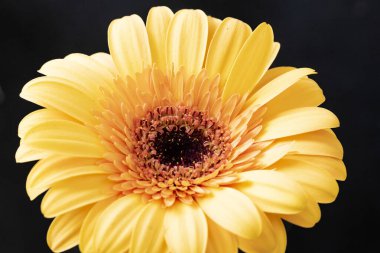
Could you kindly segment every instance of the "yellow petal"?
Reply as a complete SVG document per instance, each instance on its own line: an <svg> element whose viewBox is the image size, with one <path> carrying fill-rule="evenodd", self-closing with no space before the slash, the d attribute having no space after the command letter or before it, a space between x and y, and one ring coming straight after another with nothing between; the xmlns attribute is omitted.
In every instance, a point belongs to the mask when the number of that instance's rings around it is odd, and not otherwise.
<svg viewBox="0 0 380 253"><path fill-rule="evenodd" d="M321 216L321 211L317 202L309 196L307 204L305 209L299 213L290 215L281 215L281 217L287 221L299 226L307 228L311 228L312 227L320 220Z"/></svg>
<svg viewBox="0 0 380 253"><path fill-rule="evenodd" d="M207 41L206 52L208 52L210 45L215 33L222 21L220 19L209 16L207 16L208 22L208 34ZM206 54L207 56L207 53Z"/></svg>
<svg viewBox="0 0 380 253"><path fill-rule="evenodd" d="M220 226L225 229L238 236L249 239L254 239L260 235L262 228L262 224L259 212L249 198L242 193L232 188L221 188L209 189L211 193L203 197L197 198L197 201L208 217Z"/></svg>
<svg viewBox="0 0 380 253"><path fill-rule="evenodd" d="M184 204L181 202L177 202L171 207L167 209L164 221L165 239L171 253L204 253L206 249L208 229L207 226L207 220L202 211L196 204L188 205Z"/></svg>
<svg viewBox="0 0 380 253"><path fill-rule="evenodd" d="M151 64L151 55L148 37L144 22L138 15L131 15L112 21L108 29L108 43L110 52L114 62L122 78L126 78L128 75L134 77L136 72L142 72L144 68Z"/></svg>
<svg viewBox="0 0 380 253"><path fill-rule="evenodd" d="M74 247L79 243L79 234L83 221L90 210L91 206L85 206L57 217L51 224L47 233L47 242L50 248L54 252L62 252Z"/></svg>
<svg viewBox="0 0 380 253"><path fill-rule="evenodd" d="M273 213L288 214L292 214L300 212L305 208L307 201L304 190L295 182L281 173L270 170L254 170L256 171L251 171L240 173L241 183L237 184L235 188L242 192L251 198L254 203L263 211Z"/></svg>
<svg viewBox="0 0 380 253"><path fill-rule="evenodd" d="M42 123L40 122L53 121L58 119L65 120L69 120L76 121L65 114L55 110L47 109L40 109L35 111L34 111L26 116L20 121L18 129L18 137L23 138L27 132L36 125Z"/></svg>
<svg viewBox="0 0 380 253"><path fill-rule="evenodd" d="M19 146L16 152L15 157L17 163L21 163L33 161L38 160L45 158L49 156L49 152L48 152L44 150L37 150L29 146L28 144L24 143L21 141Z"/></svg>
<svg viewBox="0 0 380 253"><path fill-rule="evenodd" d="M67 120L53 120L49 121L43 121L32 127L25 134L23 141L32 148L46 151L50 153L76 156L79 157L87 157L102 158L105 152L105 150L98 135L89 128L75 122Z"/></svg>
<svg viewBox="0 0 380 253"><path fill-rule="evenodd" d="M342 181L346 180L347 175L346 168L342 160L331 157L321 156L299 155L288 155L287 158L290 158L294 160L298 160L309 164L315 167L323 168L324 169L330 173L336 180L340 180Z"/></svg>
<svg viewBox="0 0 380 253"><path fill-rule="evenodd" d="M328 130L319 130L317 131L311 132L279 139L275 142L282 143L293 143L290 149L289 153L293 154L314 155L334 157L334 158L341 159L343 158L343 149L341 144L337 138L332 131Z"/></svg>
<svg viewBox="0 0 380 253"><path fill-rule="evenodd" d="M304 107L286 111L280 114L275 115L271 118L266 120L263 124L263 128L257 137L255 141L261 141L270 140L283 137L295 135L303 133L310 132L322 129L334 128L339 126L339 121L333 113L326 109L318 107Z"/></svg>
<svg viewBox="0 0 380 253"><path fill-rule="evenodd" d="M93 234L94 230L97 220L107 207L116 200L116 197L112 197L98 202L92 207L83 221L83 224L80 231L79 246L81 252L93 252L95 251L94 246L94 238Z"/></svg>
<svg viewBox="0 0 380 253"><path fill-rule="evenodd" d="M220 83L221 87L223 87L230 73L237 56L245 42L249 36L251 32L251 28L245 23L239 20L231 18L225 18L216 31L214 37L211 42L209 50L207 55L205 67L207 71L210 76L215 76L216 74L220 74Z"/></svg>
<svg viewBox="0 0 380 253"><path fill-rule="evenodd" d="M72 87L74 85L67 80L54 77L39 77L30 81L24 86L20 95L24 99L44 107L54 109L62 112L82 122L91 124L95 122L95 118L93 117L92 112L97 106L93 100L84 93Z"/></svg>
<svg viewBox="0 0 380 253"><path fill-rule="evenodd" d="M117 193L112 189L113 185L113 182L107 179L106 175L90 175L86 176L83 176L71 178L60 182L54 185L45 195L41 204L41 210L45 217L49 218L57 216L92 203L97 202L115 195Z"/></svg>
<svg viewBox="0 0 380 253"><path fill-rule="evenodd" d="M296 181L310 194L313 199L320 203L329 203L334 201L338 193L339 189L337 182L334 179L328 172L320 168L312 166L306 163L288 158L285 158L273 165L277 171L282 173Z"/></svg>
<svg viewBox="0 0 380 253"><path fill-rule="evenodd" d="M255 86L267 69L267 63L270 59L273 47L273 32L271 26L265 23L262 23L257 27L249 37L240 51L238 56L227 79L227 81L223 91L223 98L225 102L233 94L237 93L242 95L251 91Z"/></svg>
<svg viewBox="0 0 380 253"><path fill-rule="evenodd" d="M98 159L86 158L80 158L57 156L53 156L39 161L33 168L30 172L27 179L26 186L27 192L31 200L35 199L37 196L45 191L51 186L58 182L69 178L83 175L98 174L103 174L110 173L105 168L94 164L98 161Z"/></svg>
<svg viewBox="0 0 380 253"><path fill-rule="evenodd" d="M261 215L263 223L263 230L259 237L255 239L252 240L248 240L240 237L238 239L239 248L243 250L244 252L249 253L268 253L272 252L276 249L277 243L275 231L270 220L269 219L266 214L261 213Z"/></svg>
<svg viewBox="0 0 380 253"><path fill-rule="evenodd" d="M173 12L169 8L162 6L156 7L151 8L148 14L146 25L149 39L153 63L155 63L159 69L161 69L164 73L167 69L166 57L165 48L166 38L168 27L173 16Z"/></svg>
<svg viewBox="0 0 380 253"><path fill-rule="evenodd" d="M115 77L117 76L117 70L112 58L109 54L101 52L97 52L99 53L92 54L90 57L96 61L97 63L101 65L105 68Z"/></svg>
<svg viewBox="0 0 380 253"><path fill-rule="evenodd" d="M264 117L270 118L274 116L272 115L278 114L284 111L300 107L309 107L318 106L324 102L325 98L322 91L316 82L311 79L304 78L300 80L287 89L276 97L270 101L265 105L267 107L267 111Z"/></svg>
<svg viewBox="0 0 380 253"><path fill-rule="evenodd" d="M235 236L234 236L230 233L222 228L211 220L209 219L207 220L208 224L208 240L206 252L209 253L214 253L237 252L238 246L237 240Z"/></svg>
<svg viewBox="0 0 380 253"><path fill-rule="evenodd" d="M207 42L208 30L208 24L207 17L202 10L179 10L174 16L169 26L166 45L167 58L167 62L170 68L173 65L175 72L179 70L182 65L184 67L186 75L196 74L201 70L204 60Z"/></svg>
<svg viewBox="0 0 380 253"><path fill-rule="evenodd" d="M282 142L275 142L272 144L255 157L256 162L254 168L256 169L260 169L265 168L271 165L279 160L283 157L291 150L293 143L289 142L284 143Z"/></svg>
<svg viewBox="0 0 380 253"><path fill-rule="evenodd" d="M160 202L151 202L142 210L140 215L137 220L135 228L132 233L131 245L129 252L132 253L159 253L163 252L166 248L164 236L164 231L163 227L165 214L165 210L162 206Z"/></svg>
<svg viewBox="0 0 380 253"><path fill-rule="evenodd" d="M284 224L280 218L274 215L269 215L268 213L268 217L272 225L275 232L277 244L276 251L275 249L274 253L285 253L286 248L287 244L287 236Z"/></svg>
<svg viewBox="0 0 380 253"><path fill-rule="evenodd" d="M271 81L255 93L253 95L249 100L248 104L249 103L262 106L264 105L290 87L303 77L315 73L315 71L311 69L307 68L301 68L299 69L295 69L285 73L277 77Z"/></svg>
<svg viewBox="0 0 380 253"><path fill-rule="evenodd" d="M260 89L268 83L279 76L287 72L295 69L294 67L290 67L286 66L287 67L281 66L283 67L277 67L270 69L265 72L263 76L254 88L253 87L252 93L254 93Z"/></svg>
<svg viewBox="0 0 380 253"><path fill-rule="evenodd" d="M141 199L141 196L134 194L129 194L115 201L110 205L106 209L97 220L94 230L94 240L95 252L126 252L130 246L130 240L132 232L143 206Z"/></svg>
<svg viewBox="0 0 380 253"><path fill-rule="evenodd" d="M93 98L97 97L101 94L99 87L109 87L113 82L113 75L105 68L91 57L83 54L75 53L67 56L63 59L56 59L49 61L42 66L39 72L47 76L60 78L69 81L73 87L82 92L88 95Z"/></svg>

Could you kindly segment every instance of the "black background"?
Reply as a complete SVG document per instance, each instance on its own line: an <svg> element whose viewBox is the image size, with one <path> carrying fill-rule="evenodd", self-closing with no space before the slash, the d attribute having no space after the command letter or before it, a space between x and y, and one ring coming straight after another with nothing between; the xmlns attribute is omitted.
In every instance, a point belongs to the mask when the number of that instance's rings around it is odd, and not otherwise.
<svg viewBox="0 0 380 253"><path fill-rule="evenodd" d="M313 0L271 1L266 0L244 1L233 0L219 1L155 1L121 0L117 1L83 0L56 0L34 1L0 0L0 85L3 91L0 100L0 219L1 223L0 238L0 252L49 252L44 238L50 221L44 218L39 209L41 197L30 203L25 190L25 181L32 164L15 164L14 154L18 144L17 126L22 117L38 107L19 98L18 94L25 83L38 75L36 71L45 61L75 52L90 54L100 51L108 51L106 33L109 22L115 18L136 13L145 18L150 7L160 5L167 5L175 11L182 8L201 8L208 14L221 18L231 16L242 20L254 27L264 20L273 26L276 39L282 46L274 65L308 66L317 70L320 74L313 76L324 90L327 100L323 106L335 112L341 120L341 127L336 131L345 149L345 161L348 171L348 181L340 183L341 189L336 202L322 206L322 220L313 229L304 229L293 226L289 227L287 252L377 252L380 207L378 190L380 182L379 139L380 120L378 116L379 83L379 55L380 24L378 0ZM375 229L374 233L370 231L371 227ZM75 249L69 252L79 252Z"/></svg>

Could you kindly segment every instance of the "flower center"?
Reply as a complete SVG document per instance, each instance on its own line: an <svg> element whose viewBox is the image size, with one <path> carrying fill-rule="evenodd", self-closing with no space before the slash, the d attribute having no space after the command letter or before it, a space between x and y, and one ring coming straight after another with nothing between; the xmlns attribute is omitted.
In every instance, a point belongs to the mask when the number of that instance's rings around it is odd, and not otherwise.
<svg viewBox="0 0 380 253"><path fill-rule="evenodd" d="M136 121L135 126L135 139L134 146L135 160L142 171L143 177L147 180L156 180L160 182L165 182L168 180L191 180L205 176L212 173L226 162L226 159L231 150L231 146L229 142L230 135L228 129L220 125L213 119L208 117L205 112L200 112L184 106L162 106L148 112L146 116Z"/></svg>

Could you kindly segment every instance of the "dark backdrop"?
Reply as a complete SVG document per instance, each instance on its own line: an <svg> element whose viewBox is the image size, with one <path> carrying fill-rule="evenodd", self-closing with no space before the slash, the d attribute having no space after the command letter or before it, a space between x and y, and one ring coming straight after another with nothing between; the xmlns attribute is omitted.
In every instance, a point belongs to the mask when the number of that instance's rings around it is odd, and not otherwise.
<svg viewBox="0 0 380 253"><path fill-rule="evenodd" d="M0 0L0 85L4 93L0 96L0 188L0 219L1 223L0 238L0 252L49 252L44 238L50 221L42 217L39 208L41 197L30 203L24 188L26 178L32 164L15 164L14 154L18 144L17 126L22 117L38 107L19 98L18 94L25 83L38 75L37 71L42 64L50 59L63 57L72 52L91 54L100 51L107 51L106 28L112 19L135 13L145 18L150 7L158 5L167 5L175 11L181 8L201 8L207 13L220 18L231 16L245 21L253 27L266 20L273 26L276 39L282 46L274 65L310 66L320 73L314 77L319 83L328 99L323 106L338 114L342 126L336 131L345 149L345 161L348 171L348 180L340 184L341 190L336 202L322 207L322 220L313 229L304 229L293 226L288 229L288 252L374 252L378 244L379 210L379 141L380 120L378 116L379 80L379 4L379 0L313 0L271 1L266 0L244 1L235 0L215 1L154 1L122 0L118 1L84 0L53 0L35 1ZM375 229L375 233L369 231L370 226ZM79 252L75 249L69 252Z"/></svg>

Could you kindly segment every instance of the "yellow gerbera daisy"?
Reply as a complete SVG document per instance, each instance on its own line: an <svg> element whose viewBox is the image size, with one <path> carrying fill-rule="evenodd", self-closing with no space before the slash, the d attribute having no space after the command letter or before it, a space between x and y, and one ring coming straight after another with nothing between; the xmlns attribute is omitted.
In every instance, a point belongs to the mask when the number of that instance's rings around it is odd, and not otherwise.
<svg viewBox="0 0 380 253"><path fill-rule="evenodd" d="M271 26L263 22L254 31L244 22L231 18L221 20L207 16L200 10L181 10L174 14L164 6L150 9L146 23L137 15L126 16L111 23L108 32L110 54L98 53L93 55L71 54L64 58L50 61L43 65L39 72L45 75L32 80L23 87L20 97L44 107L26 116L19 125L20 146L16 154L17 162L39 160L28 176L26 187L31 200L47 190L40 207L45 217L54 218L47 235L48 246L57 253L79 245L81 252L170 252L174 253L235 252L239 248L246 252L284 252L286 247L286 234L282 220L304 227L311 227L321 218L318 203L333 202L339 192L336 180L344 180L346 176L342 147L331 129L340 125L336 116L328 110L318 107L325 99L317 83L306 76L316 73L310 68L280 67L269 69L279 49L279 43L275 42Z"/></svg>

